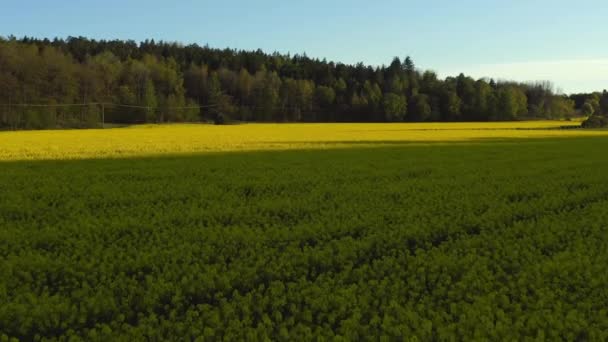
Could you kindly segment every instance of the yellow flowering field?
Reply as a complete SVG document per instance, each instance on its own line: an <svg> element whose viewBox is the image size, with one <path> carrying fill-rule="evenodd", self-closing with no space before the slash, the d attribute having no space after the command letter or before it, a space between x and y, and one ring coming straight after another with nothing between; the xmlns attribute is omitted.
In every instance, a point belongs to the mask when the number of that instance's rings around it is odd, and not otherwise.
<svg viewBox="0 0 608 342"><path fill-rule="evenodd" d="M156 155L161 154L262 150L328 148L406 142L424 143L431 142L469 141L483 139L563 137L608 135L607 131L559 130L561 126L577 125L577 122L554 121L528 121L523 122L469 123L401 123L387 124L383 123L287 124L249 124L220 126L201 124L146 125L107 129L0 132L0 160L78 159L91 158L109 158Z"/></svg>

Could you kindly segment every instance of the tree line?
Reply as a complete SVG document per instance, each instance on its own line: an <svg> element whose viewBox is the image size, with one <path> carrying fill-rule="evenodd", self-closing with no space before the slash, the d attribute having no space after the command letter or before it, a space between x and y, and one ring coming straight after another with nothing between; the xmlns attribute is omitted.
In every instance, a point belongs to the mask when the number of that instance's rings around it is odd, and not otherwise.
<svg viewBox="0 0 608 342"><path fill-rule="evenodd" d="M588 117L588 119L583 122L583 127L588 128L595 128L608 127L608 91L604 89L602 93L598 92L578 94L571 95L571 97L575 102L575 106L580 109L580 113Z"/></svg>
<svg viewBox="0 0 608 342"><path fill-rule="evenodd" d="M586 103L590 102L595 112L608 112L608 97L607 93L575 95L570 97L555 93L551 82L522 83L471 78L462 74L441 80L434 71L417 69L412 59L395 57L389 65L375 67L359 63L352 65L311 58L302 53L296 55L227 49L150 40L139 43L129 40L97 40L78 37L48 39L0 37L0 127L11 128L83 127L99 125L102 113L106 122L127 123L221 120L292 122L499 121L538 118L556 119L590 111ZM597 102L587 100L597 95ZM98 103L109 104L102 108Z"/></svg>

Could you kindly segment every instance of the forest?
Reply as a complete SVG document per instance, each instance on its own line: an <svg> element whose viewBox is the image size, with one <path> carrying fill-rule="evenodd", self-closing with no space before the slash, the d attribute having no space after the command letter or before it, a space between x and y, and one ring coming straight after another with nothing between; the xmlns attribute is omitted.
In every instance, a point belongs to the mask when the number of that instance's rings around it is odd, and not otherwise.
<svg viewBox="0 0 608 342"><path fill-rule="evenodd" d="M139 43L131 40L97 40L80 37L53 39L0 37L0 129L36 129L62 127L97 127L102 123L150 123L207 121L294 122L380 122L501 121L535 119L566 119L574 115L608 114L608 95L606 91L589 94L564 95L554 91L554 86L548 81L525 83L488 79L474 79L463 74L441 80L435 72L418 70L410 57L395 57L390 64L376 67L360 63L352 65L311 58L304 54L269 54L262 51L246 51L150 40Z"/></svg>

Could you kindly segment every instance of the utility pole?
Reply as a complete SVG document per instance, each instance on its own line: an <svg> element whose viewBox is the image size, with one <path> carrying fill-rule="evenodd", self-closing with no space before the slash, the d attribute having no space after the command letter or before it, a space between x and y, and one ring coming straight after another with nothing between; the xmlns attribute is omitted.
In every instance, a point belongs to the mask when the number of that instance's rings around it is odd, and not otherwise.
<svg viewBox="0 0 608 342"><path fill-rule="evenodd" d="M15 128L14 123L14 119L12 115L12 96L9 95L8 113L8 116L11 128L14 130Z"/></svg>

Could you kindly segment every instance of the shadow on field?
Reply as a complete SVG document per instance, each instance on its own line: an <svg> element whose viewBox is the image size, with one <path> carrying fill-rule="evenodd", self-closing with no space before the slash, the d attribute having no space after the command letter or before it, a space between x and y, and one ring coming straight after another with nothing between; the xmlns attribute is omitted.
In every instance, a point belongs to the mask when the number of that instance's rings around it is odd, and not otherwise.
<svg viewBox="0 0 608 342"><path fill-rule="evenodd" d="M551 131L568 129L569 130L584 130L580 125L565 125L558 127L537 127L539 128L532 127L528 128L524 127L502 127L491 128L487 127L479 128L470 127L464 128L415 128L399 129L365 130L350 130L347 132L400 132L423 131L421 132L430 131L434 132L439 131Z"/></svg>
<svg viewBox="0 0 608 342"><path fill-rule="evenodd" d="M378 152L403 153L414 158L422 158L436 152L459 155L483 151L493 155L500 154L506 160L512 159L517 160L521 154L528 154L529 150L540 149L548 151L560 152L571 151L580 155L596 149L608 149L608 137L598 136L587 137L573 136L572 137L522 138L477 138L468 140L450 141L394 141L390 140L376 141L372 140L354 141L350 140L338 141L325 141L307 142L303 146L293 147L304 143L300 141L260 142L274 146L269 149L255 149L235 151L213 151L146 154L135 156L123 156L96 158L51 159L29 160L0 160L0 171L10 166L56 165L63 164L80 164L90 161L98 163L109 162L116 165L124 161L126 166L131 161L145 161L149 162L166 160L187 162L194 160L227 160L238 159L247 160L268 158L272 160L283 158L296 159L300 156L309 156L314 155L321 158L350 154L372 155ZM272 148L278 146L285 146L285 148Z"/></svg>
<svg viewBox="0 0 608 342"><path fill-rule="evenodd" d="M462 146L494 144L533 143L551 143L580 140L597 139L602 141L608 140L608 136L604 137L589 136L589 137L574 136L554 137L551 136L547 137L517 137L513 138L503 137L477 137L464 140L412 140L408 141L398 140L333 140L304 142L295 140L291 141L262 141L259 143L276 146L285 146L287 148L291 146L306 144L299 148L292 148L289 150L301 150L318 149L318 147L330 147L334 146L340 149L348 148L350 145L354 148L360 148L364 147L369 148L393 146L400 147L445 146ZM307 148L310 146L315 146L312 148Z"/></svg>

